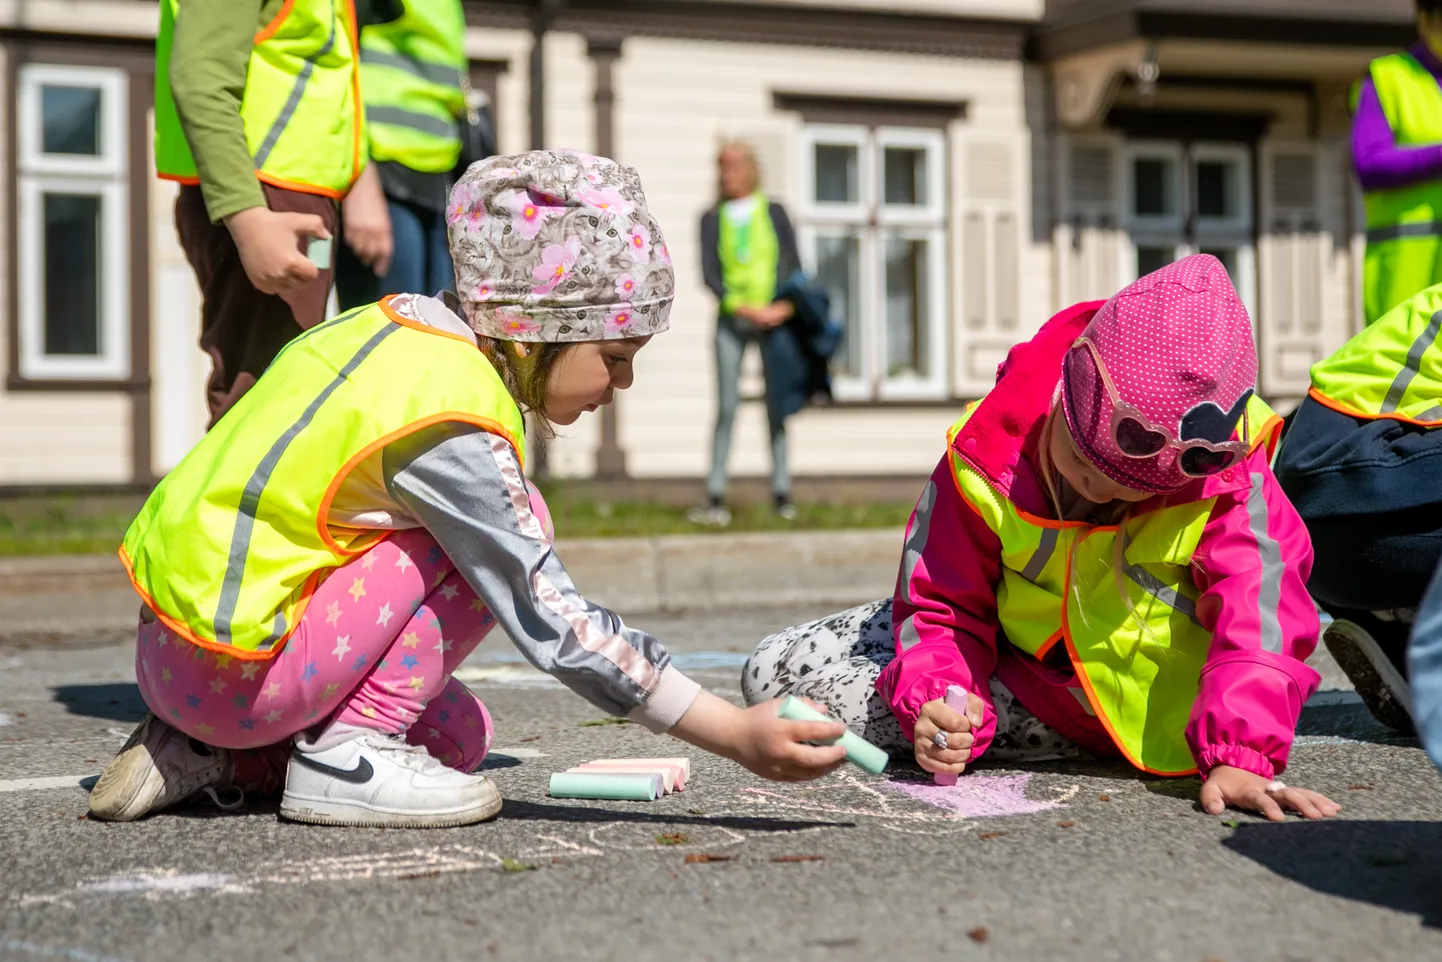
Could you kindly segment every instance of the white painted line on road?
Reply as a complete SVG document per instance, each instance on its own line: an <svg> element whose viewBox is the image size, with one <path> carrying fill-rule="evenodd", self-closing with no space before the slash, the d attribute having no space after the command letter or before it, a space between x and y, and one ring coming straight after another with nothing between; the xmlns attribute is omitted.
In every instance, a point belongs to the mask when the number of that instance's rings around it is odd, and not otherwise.
<svg viewBox="0 0 1442 962"><path fill-rule="evenodd" d="M0 793L41 790L48 790L68 788L85 788L84 781L90 779L99 777L97 773L92 775L79 775L29 778L14 780L0 780Z"/></svg>
<svg viewBox="0 0 1442 962"><path fill-rule="evenodd" d="M5 727L10 725L14 722L11 716L4 712L0 712L0 727Z"/></svg>
<svg viewBox="0 0 1442 962"><path fill-rule="evenodd" d="M546 757L547 754L534 749L517 747L515 748L493 748L487 755L503 755L518 759Z"/></svg>

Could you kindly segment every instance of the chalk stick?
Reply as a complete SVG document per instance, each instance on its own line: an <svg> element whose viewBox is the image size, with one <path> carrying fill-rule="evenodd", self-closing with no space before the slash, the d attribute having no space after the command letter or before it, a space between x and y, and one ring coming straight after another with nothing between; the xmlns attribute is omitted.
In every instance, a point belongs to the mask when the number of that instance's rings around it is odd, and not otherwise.
<svg viewBox="0 0 1442 962"><path fill-rule="evenodd" d="M594 772L565 772L552 774L548 792L552 797L588 799L653 801L664 793L663 780L659 774L629 774Z"/></svg>
<svg viewBox="0 0 1442 962"><path fill-rule="evenodd" d="M873 774L880 774L887 764L888 758L885 752L847 729L837 741L846 749L847 760ZM823 714L801 700L793 696L788 696L781 704L778 713L780 717L790 720L827 722L836 720Z"/></svg>
<svg viewBox="0 0 1442 962"><path fill-rule="evenodd" d="M306 252L306 257L321 270L327 270L332 267L333 245L333 239L311 236L308 242Z"/></svg>
<svg viewBox="0 0 1442 962"><path fill-rule="evenodd" d="M678 765L656 764L603 759L584 763L569 770L574 771L608 771L618 773L661 774L664 780L665 792L669 794L676 791L684 791L686 783L684 771Z"/></svg>
<svg viewBox="0 0 1442 962"><path fill-rule="evenodd" d="M945 705L958 713L965 714L968 702L968 693L964 687L953 685L948 686L944 701ZM943 786L955 785L959 777L954 773L934 773L935 784Z"/></svg>
<svg viewBox="0 0 1442 962"><path fill-rule="evenodd" d="M602 761L614 762L662 764L677 765L682 769L685 776L689 779L691 769L689 757L674 757L670 758L650 757L642 757L638 758L606 759Z"/></svg>

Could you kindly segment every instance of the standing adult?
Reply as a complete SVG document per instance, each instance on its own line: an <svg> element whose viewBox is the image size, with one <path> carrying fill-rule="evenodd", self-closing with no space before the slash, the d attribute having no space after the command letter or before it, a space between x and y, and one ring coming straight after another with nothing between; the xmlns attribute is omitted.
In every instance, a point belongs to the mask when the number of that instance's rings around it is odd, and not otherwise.
<svg viewBox="0 0 1442 962"><path fill-rule="evenodd" d="M1353 160L1365 199L1367 240L1364 270L1364 315L1368 324L1421 290L1442 281L1442 0L1416 0L1417 43L1407 50L1375 59L1354 90Z"/></svg>
<svg viewBox="0 0 1442 962"><path fill-rule="evenodd" d="M732 519L725 503L728 459L735 416L739 403L739 382L742 360L748 344L762 342L795 311L792 302L775 299L779 286L800 264L794 230L783 206L767 199L760 187L760 168L752 147L737 140L723 145L718 158L720 201L703 215L700 226L704 281L719 301L715 340L718 405L705 504L689 513L692 522L723 526ZM772 467L771 480L774 506L779 516L789 520L797 515L791 499L784 417L767 404ZM762 349L763 371L769 382L772 375L766 350Z"/></svg>
<svg viewBox="0 0 1442 962"><path fill-rule="evenodd" d="M397 20L365 27L360 34L361 88L367 118L369 158L377 172L383 194L354 194L342 204L341 221L345 243L338 252L336 281L339 306L344 310L370 303L385 295L407 292L433 293L453 287L453 268L449 251L445 213L454 171L462 154L462 126L476 106L468 103L468 64L463 47L465 24L460 0L395 0L403 10Z"/></svg>
<svg viewBox="0 0 1442 962"><path fill-rule="evenodd" d="M211 426L246 392L284 345L301 332L323 320L332 276L326 244L337 228L337 201L354 191L379 193L379 184L366 175L356 42L359 25L390 14L385 0L351 3L334 0L184 0L162 0L157 44L155 146L158 175L181 183L174 215L180 243L196 275L202 295L201 345L213 362L206 390Z"/></svg>

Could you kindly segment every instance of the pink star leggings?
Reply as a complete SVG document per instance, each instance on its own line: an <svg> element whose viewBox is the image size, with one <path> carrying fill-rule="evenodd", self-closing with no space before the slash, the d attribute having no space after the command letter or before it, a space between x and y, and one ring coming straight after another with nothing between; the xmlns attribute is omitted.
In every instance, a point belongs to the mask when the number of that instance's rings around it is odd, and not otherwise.
<svg viewBox="0 0 1442 962"><path fill-rule="evenodd" d="M402 733L448 765L468 772L478 766L492 744L492 722L484 705L465 685L450 676L493 627L496 620L427 531L412 529L398 532L330 574L318 589L280 655L265 661L245 661L202 649L175 635L145 612L139 628L136 672L141 693L150 709L172 726L209 745L232 749L276 748L288 753L291 736L331 720L388 733ZM550 520L541 497L532 489L532 507L549 533Z"/></svg>

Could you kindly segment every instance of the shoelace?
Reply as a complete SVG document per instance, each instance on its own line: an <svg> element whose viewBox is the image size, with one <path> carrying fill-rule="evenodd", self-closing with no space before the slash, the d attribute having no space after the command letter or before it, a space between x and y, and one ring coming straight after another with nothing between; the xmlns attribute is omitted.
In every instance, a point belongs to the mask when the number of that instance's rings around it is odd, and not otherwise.
<svg viewBox="0 0 1442 962"><path fill-rule="evenodd" d="M200 792L208 797L216 807L224 811L233 811L243 806L245 802L245 791L237 786L222 786L222 791L227 788L235 793L234 801L223 801L218 790L212 786L206 786Z"/></svg>
<svg viewBox="0 0 1442 962"><path fill-rule="evenodd" d="M446 768L441 762L430 755L425 746L412 744L406 741L400 736L390 736L377 734L364 736L361 740L362 744L372 748L397 764L415 771L424 773Z"/></svg>

